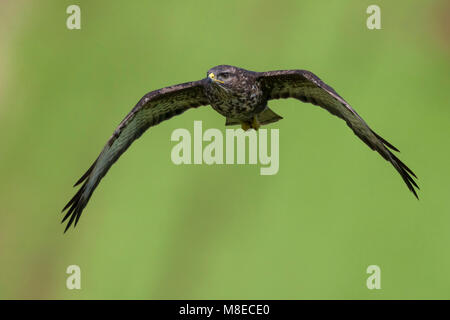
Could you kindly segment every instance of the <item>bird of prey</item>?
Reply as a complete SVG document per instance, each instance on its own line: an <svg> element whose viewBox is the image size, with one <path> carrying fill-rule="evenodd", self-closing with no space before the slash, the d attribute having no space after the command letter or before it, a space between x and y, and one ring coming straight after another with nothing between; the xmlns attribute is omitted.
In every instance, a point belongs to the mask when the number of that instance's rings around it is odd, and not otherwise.
<svg viewBox="0 0 450 320"><path fill-rule="evenodd" d="M413 178L417 176L389 150L400 151L372 130L358 114L333 88L326 84L313 73L305 70L289 70L262 72L255 72L228 65L220 65L209 69L204 79L171 86L150 92L143 96L132 110L119 124L95 161L82 177L74 185L83 184L62 211L68 210L61 222L68 220L65 232L72 224L76 225L93 192L110 168L135 140L139 138L147 129L184 112L189 109L209 105L220 114L227 118L225 125L240 124L243 130L257 129L262 125L278 121L283 118L271 110L267 104L269 100L284 98L292 98L324 108L332 114L344 120L357 136L372 149L376 151L396 169L411 192L418 198L415 188L420 189Z"/></svg>

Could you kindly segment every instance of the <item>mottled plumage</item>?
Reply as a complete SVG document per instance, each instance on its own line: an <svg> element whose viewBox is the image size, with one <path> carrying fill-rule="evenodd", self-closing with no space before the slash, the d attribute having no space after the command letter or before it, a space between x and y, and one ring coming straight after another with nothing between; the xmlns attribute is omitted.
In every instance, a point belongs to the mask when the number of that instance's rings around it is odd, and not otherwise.
<svg viewBox="0 0 450 320"><path fill-rule="evenodd" d="M282 118L267 107L267 102L272 99L293 98L322 107L345 121L355 134L373 150L377 151L383 158L390 162L399 173L410 191L417 197L416 189L417 185L413 178L415 174L388 149L399 151L395 147L374 132L349 104L330 87L311 72L303 70L293 70L262 72L254 72L228 65L220 65L209 70L205 79L181 84L150 92L144 96L118 126L93 164L74 186L82 184L80 189L64 208L63 212L68 209L62 221L69 219L65 231L73 224L77 224L82 212L96 187L112 165L128 147L150 127L192 108L210 104L214 110L226 117L226 125L241 124L243 129L258 129L260 125L278 121Z"/></svg>

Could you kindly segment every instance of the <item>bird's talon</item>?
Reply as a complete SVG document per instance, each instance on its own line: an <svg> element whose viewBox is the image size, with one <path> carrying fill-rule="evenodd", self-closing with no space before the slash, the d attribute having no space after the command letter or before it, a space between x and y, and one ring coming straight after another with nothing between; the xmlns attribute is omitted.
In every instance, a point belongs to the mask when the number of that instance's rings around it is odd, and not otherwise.
<svg viewBox="0 0 450 320"><path fill-rule="evenodd" d="M241 128L245 131L246 131L252 128L252 124L248 122L242 121L241 124Z"/></svg>
<svg viewBox="0 0 450 320"><path fill-rule="evenodd" d="M251 127L255 129L257 131L260 127L261 125L257 118L257 116L254 116L253 121L252 119Z"/></svg>

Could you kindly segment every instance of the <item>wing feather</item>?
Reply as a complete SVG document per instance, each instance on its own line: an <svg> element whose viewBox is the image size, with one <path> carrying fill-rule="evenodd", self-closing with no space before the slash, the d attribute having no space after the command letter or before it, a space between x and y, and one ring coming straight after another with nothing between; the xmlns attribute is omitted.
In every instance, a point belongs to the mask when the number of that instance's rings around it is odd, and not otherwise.
<svg viewBox="0 0 450 320"><path fill-rule="evenodd" d="M385 159L391 163L400 175L410 191L418 198L415 188L420 189L412 177L417 178L413 171L409 168L389 150L400 151L372 130L367 124L351 106L332 88L311 72L304 70L283 70L281 71L260 72L257 78L260 82L268 100L284 98L295 98L303 102L308 102L322 107L334 115L344 120L357 136L368 145L371 149L376 151Z"/></svg>
<svg viewBox="0 0 450 320"><path fill-rule="evenodd" d="M63 212L67 210L62 222L69 219L65 229L65 233L72 224L76 225L80 217L82 212L100 181L105 175L109 169L134 141L140 137L147 129L184 112L191 108L209 104L208 100L204 93L203 80L190 82L177 85L150 92L140 99L140 100L127 116L120 123L111 136L98 157L86 172L75 184L75 186L83 183L81 187L78 191L62 210Z"/></svg>

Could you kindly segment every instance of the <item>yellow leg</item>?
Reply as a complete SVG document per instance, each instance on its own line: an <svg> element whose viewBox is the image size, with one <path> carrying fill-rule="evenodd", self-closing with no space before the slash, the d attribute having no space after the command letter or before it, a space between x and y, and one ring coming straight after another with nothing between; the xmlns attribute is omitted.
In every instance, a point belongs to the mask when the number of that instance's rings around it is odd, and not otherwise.
<svg viewBox="0 0 450 320"><path fill-rule="evenodd" d="M251 123L250 123L246 121L241 121L241 128L245 131L250 130L248 129L252 128Z"/></svg>
<svg viewBox="0 0 450 320"><path fill-rule="evenodd" d="M257 131L259 129L261 125L256 115L255 115L252 121L251 126L253 128Z"/></svg>
<svg viewBox="0 0 450 320"><path fill-rule="evenodd" d="M241 128L245 131L246 131L252 128L256 130L258 130L259 129L261 125L257 117L258 116L254 116L251 122L247 121L241 121Z"/></svg>

